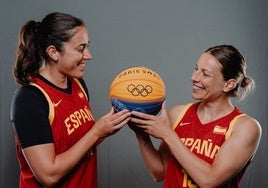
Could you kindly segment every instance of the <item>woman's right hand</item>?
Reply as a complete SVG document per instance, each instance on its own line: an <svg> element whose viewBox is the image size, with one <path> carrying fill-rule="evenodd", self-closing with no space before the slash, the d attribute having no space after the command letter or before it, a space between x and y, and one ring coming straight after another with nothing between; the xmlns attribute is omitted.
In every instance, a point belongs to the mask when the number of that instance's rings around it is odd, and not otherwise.
<svg viewBox="0 0 268 188"><path fill-rule="evenodd" d="M131 114L128 110L123 110L119 112L115 112L115 111L112 107L110 111L110 112L105 115L98 120L92 128L92 130L95 136L97 136L99 140L100 139L109 136L115 133L121 129L121 128L127 124L130 118Z"/></svg>

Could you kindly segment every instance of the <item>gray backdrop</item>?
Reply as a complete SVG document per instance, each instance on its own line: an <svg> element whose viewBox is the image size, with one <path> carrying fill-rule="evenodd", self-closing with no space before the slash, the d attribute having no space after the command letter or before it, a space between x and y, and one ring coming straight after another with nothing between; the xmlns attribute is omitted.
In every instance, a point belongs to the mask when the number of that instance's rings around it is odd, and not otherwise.
<svg viewBox="0 0 268 188"><path fill-rule="evenodd" d="M0 125L1 143L0 147L1 171L0 187L7 188L18 187L18 165L14 145L13 131L10 125L9 114L11 97L14 91L18 87L13 80L12 71L19 27L30 19L40 20L48 13L54 11L60 11L73 14L83 19L87 25L91 40L91 49L93 60L88 62L85 79L89 88L93 110L96 119L107 113L110 108L108 94L110 82L119 71L133 65L139 65L146 66L158 72L166 83L168 107L181 103L191 102L191 89L190 76L199 55L208 47L220 44L232 44L241 50L248 62L248 73L256 80L256 92L241 103L237 104L242 110L259 120L263 129L263 133L261 143L254 161L248 170L242 183L242 187L259 187L263 188L268 186L267 157L267 119L268 105L267 101L268 41L268 25L267 21L268 13L268 0L229 0L219 1L211 0L193 1L171 0L83 0L63 0L44 1L30 0L1 0L0 17L1 24L0 67L0 104L1 108L0 117ZM162 183L155 183L150 176L141 157L134 134L125 126L119 133L107 139L99 148L99 188L119 188L123 187L138 188L161 187ZM160 142L154 139L156 145Z"/></svg>

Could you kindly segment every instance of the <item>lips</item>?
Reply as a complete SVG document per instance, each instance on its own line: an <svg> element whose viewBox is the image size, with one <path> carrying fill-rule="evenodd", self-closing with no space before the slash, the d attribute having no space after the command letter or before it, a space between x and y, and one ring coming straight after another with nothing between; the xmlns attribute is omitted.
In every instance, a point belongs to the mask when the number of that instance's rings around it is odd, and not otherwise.
<svg viewBox="0 0 268 188"><path fill-rule="evenodd" d="M87 64L83 63L78 63L77 66L77 70L81 72L84 72L85 68L85 65Z"/></svg>
<svg viewBox="0 0 268 188"><path fill-rule="evenodd" d="M77 66L83 66L84 67L85 66L85 62L81 62L77 64L79 65Z"/></svg>
<svg viewBox="0 0 268 188"><path fill-rule="evenodd" d="M205 89L201 86L195 85L194 83L193 88L195 90L202 90Z"/></svg>
<svg viewBox="0 0 268 188"><path fill-rule="evenodd" d="M77 64L78 67L84 71L86 64L83 62L81 62Z"/></svg>

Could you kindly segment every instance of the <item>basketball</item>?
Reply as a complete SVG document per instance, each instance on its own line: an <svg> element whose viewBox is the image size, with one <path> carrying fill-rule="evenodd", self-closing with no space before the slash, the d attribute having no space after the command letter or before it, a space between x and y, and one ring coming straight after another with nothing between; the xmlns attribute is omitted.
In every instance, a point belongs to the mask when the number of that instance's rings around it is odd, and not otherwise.
<svg viewBox="0 0 268 188"><path fill-rule="evenodd" d="M161 110L161 106L165 98L165 85L162 79L159 74L152 70L148 68L140 66L135 66L126 69L122 71L115 77L110 86L109 98L111 102L111 104L117 112L126 109L130 111L137 111L149 114L156 115Z"/></svg>

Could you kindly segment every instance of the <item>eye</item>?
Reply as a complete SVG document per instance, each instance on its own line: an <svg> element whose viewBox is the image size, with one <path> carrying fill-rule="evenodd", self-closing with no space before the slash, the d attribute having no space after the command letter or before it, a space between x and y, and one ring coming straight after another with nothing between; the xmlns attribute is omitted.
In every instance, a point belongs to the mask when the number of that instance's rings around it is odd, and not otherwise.
<svg viewBox="0 0 268 188"><path fill-rule="evenodd" d="M84 44L80 45L77 49L80 53L84 53L85 49L90 47L89 46L88 44Z"/></svg>
<svg viewBox="0 0 268 188"><path fill-rule="evenodd" d="M198 71L205 77L212 77L213 75L211 72L206 69L202 69L201 67L201 69L197 66L199 65L195 65L194 69L194 73L196 73Z"/></svg>
<svg viewBox="0 0 268 188"><path fill-rule="evenodd" d="M204 72L203 71L203 75L206 76L210 76L210 75Z"/></svg>
<svg viewBox="0 0 268 188"><path fill-rule="evenodd" d="M203 75L206 77L212 77L214 76L210 73L206 71L203 71Z"/></svg>
<svg viewBox="0 0 268 188"><path fill-rule="evenodd" d="M83 52L85 48L85 46L82 46L78 48L78 50L80 53L84 53Z"/></svg>

